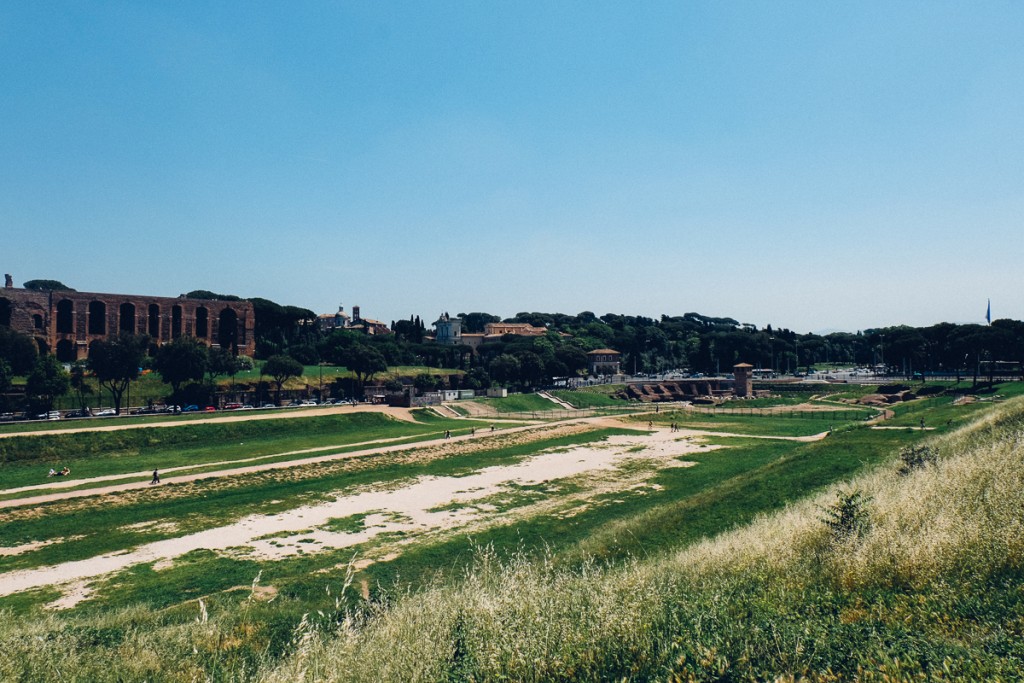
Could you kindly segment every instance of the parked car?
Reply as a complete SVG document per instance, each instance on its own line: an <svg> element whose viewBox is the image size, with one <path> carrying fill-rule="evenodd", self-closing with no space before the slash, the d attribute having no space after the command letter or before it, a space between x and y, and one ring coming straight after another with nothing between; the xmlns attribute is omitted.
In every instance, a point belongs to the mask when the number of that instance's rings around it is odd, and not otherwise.
<svg viewBox="0 0 1024 683"><path fill-rule="evenodd" d="M204 412L214 412L218 409L215 406L209 405L204 408Z"/></svg>
<svg viewBox="0 0 1024 683"><path fill-rule="evenodd" d="M116 410L112 408L105 408L97 411L93 413L94 416L99 417L105 417L116 416L117 414Z"/></svg>
<svg viewBox="0 0 1024 683"><path fill-rule="evenodd" d="M78 409L80 410L73 410L69 411L64 414L64 418L84 418L91 417L92 413L88 410Z"/></svg>
<svg viewBox="0 0 1024 683"><path fill-rule="evenodd" d="M237 410L243 408L243 405L240 403L235 402L231 403L224 404L224 410Z"/></svg>
<svg viewBox="0 0 1024 683"><path fill-rule="evenodd" d="M57 411L48 411L35 415L33 419L44 420L58 420L61 418L61 414Z"/></svg>
<svg viewBox="0 0 1024 683"><path fill-rule="evenodd" d="M260 406L261 409L270 409L277 408L276 404L270 403L265 403Z"/></svg>
<svg viewBox="0 0 1024 683"><path fill-rule="evenodd" d="M197 412L201 409L195 404L185 405L181 410L181 412Z"/></svg>

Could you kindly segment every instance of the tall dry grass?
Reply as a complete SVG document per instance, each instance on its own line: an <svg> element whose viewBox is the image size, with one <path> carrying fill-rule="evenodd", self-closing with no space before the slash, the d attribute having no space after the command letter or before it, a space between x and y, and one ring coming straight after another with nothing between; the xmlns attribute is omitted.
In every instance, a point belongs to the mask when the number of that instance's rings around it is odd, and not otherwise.
<svg viewBox="0 0 1024 683"><path fill-rule="evenodd" d="M566 568L553 558L499 557L484 548L460 580L413 593L396 593L325 620L302 619L287 654L277 658L245 635L251 632L245 607L174 622L142 608L74 621L57 617L0 619L0 680L131 681L436 681L671 680L1016 680L1024 657L1024 590L1019 588L1024 564L1024 399L1006 404L978 422L929 444L939 454L936 462L902 475L895 453L892 463L739 529L666 556L602 566L591 563ZM822 521L840 493L859 492L867 522L858 533L839 534Z"/></svg>

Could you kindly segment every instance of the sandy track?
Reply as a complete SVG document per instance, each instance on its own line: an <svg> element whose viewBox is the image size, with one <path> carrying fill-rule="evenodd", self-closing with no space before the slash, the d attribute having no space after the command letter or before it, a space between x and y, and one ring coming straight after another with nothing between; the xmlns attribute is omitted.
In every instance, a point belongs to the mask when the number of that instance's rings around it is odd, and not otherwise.
<svg viewBox="0 0 1024 683"><path fill-rule="evenodd" d="M215 417L203 417L203 419L189 419L185 417L168 418L168 421L136 424L107 424L98 425L93 422L83 423L83 427L55 429L43 429L31 431L0 433L0 438L91 432L102 432L135 429L177 427L184 425L198 425L263 420L286 419L330 415L372 412L381 413L406 422L415 422L410 409L378 405L361 404L353 406L335 406L312 408L297 408L287 411L267 413L261 413L257 411L232 411L219 414ZM105 418L92 418L98 422Z"/></svg>
<svg viewBox="0 0 1024 683"><path fill-rule="evenodd" d="M460 435L446 439L442 436L417 442L375 447L342 453L334 453L279 462L230 467L220 470L169 477L164 476L178 468L164 470L161 476L163 485L170 483L182 483L222 477L236 477L251 473L292 468L313 464L406 450L442 443L455 443L482 438L485 433L478 435ZM135 481L125 483L79 489L0 501L0 509L19 507L83 497L109 494L151 487L148 481ZM129 473L124 474L54 483L45 486L79 486L135 476ZM536 425L530 425L501 429L501 434L524 432L536 429ZM353 444L341 444L336 446L322 447L308 451L346 448ZM267 457L279 457L286 454L275 454ZM149 472L142 472L142 476L149 476ZM197 467L205 467L212 464L204 464Z"/></svg>
<svg viewBox="0 0 1024 683"><path fill-rule="evenodd" d="M255 460L349 448L357 444L340 444L220 463L207 463L161 470L163 484L188 482L226 477L236 477L252 473L285 469L313 464L394 452L447 443L453 444L482 438L488 434L482 430L480 435L462 435L444 439L443 435L411 444L381 445L385 441L398 441L407 438L403 437L365 443L373 447L340 453L333 453L270 463L237 465ZM9 499L0 501L0 510L92 496L104 495L133 490L146 489L151 486L146 480L96 486L90 485L136 477L147 477L151 474L147 471L104 476L88 479L65 480L4 491L0 493L23 492L87 486L73 491L62 491ZM683 429L673 433L679 438L711 436L811 442L825 438L829 432L800 437L753 435L705 430ZM640 425L625 424L613 417L600 416L573 419L545 424L556 425L590 424L596 427L643 429ZM537 423L523 426L500 429L501 434L525 433L537 429ZM175 472L228 464L224 469L172 476Z"/></svg>

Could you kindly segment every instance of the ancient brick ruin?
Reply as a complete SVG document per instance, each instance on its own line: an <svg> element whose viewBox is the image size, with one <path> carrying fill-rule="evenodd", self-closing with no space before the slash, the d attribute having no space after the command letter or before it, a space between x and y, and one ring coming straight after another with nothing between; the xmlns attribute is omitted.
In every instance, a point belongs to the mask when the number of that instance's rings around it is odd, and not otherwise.
<svg viewBox="0 0 1024 683"><path fill-rule="evenodd" d="M710 378L708 379L699 379L672 381L631 382L624 388L615 394L619 398L643 402L664 402L713 400L733 395L734 380L719 378Z"/></svg>
<svg viewBox="0 0 1024 683"><path fill-rule="evenodd" d="M54 353L60 361L69 362L86 358L90 344L97 340L110 338L123 332L149 335L153 349L178 337L193 337L208 346L228 349L237 354L253 355L255 349L254 330L255 317L252 304L247 301L230 301L65 291L37 291L14 287L11 276L7 275L4 289L0 291L0 325L33 337L42 353Z"/></svg>

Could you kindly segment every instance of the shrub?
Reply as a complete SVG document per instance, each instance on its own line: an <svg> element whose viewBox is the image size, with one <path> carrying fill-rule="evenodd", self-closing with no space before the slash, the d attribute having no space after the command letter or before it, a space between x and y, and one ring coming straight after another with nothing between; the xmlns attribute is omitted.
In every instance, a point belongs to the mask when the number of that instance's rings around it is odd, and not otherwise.
<svg viewBox="0 0 1024 683"><path fill-rule="evenodd" d="M821 509L824 514L821 520L829 529L835 542L841 542L849 538L862 536L868 529L870 525L866 505L869 499L865 498L858 489L848 493L841 491L837 493L837 500L832 504Z"/></svg>
<svg viewBox="0 0 1024 683"><path fill-rule="evenodd" d="M923 445L913 445L901 449L899 453L901 464L898 470L899 474L905 476L916 470L925 468L926 466L934 464L937 460L937 453L931 446Z"/></svg>

